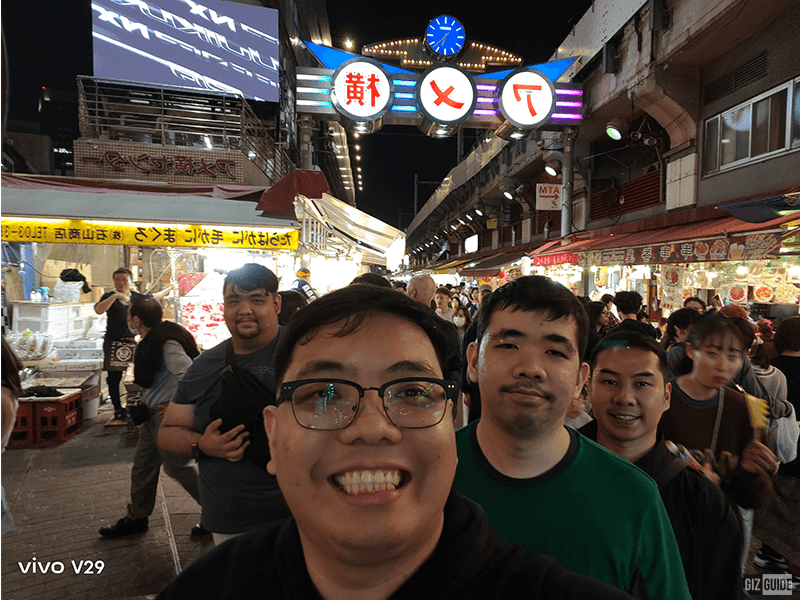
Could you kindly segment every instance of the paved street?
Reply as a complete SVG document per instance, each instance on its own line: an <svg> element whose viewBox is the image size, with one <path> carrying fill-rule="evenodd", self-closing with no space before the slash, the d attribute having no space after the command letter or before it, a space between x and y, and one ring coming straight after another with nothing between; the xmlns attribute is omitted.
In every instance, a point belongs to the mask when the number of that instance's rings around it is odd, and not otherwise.
<svg viewBox="0 0 800 600"><path fill-rule="evenodd" d="M200 507L179 485L162 474L156 508L146 533L113 540L100 538L98 528L124 516L129 493L130 473L136 442L135 432L129 434L125 427L103 427L111 415L112 406L101 406L98 418L83 422L83 430L78 436L55 448L9 449L2 455L2 481L17 527L16 531L2 536L2 596L4 600L61 600L65 598L76 600L123 598L152 598L181 570L213 545L210 535L196 540L189 535L192 526L199 522Z"/></svg>

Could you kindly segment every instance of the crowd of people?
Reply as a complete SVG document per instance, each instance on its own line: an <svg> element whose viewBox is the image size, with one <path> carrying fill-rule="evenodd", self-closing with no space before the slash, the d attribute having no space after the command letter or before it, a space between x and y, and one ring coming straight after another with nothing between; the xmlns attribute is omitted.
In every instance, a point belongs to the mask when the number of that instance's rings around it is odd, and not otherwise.
<svg viewBox="0 0 800 600"><path fill-rule="evenodd" d="M228 273L223 286L223 316L232 338L200 354L183 327L163 321L159 303L149 296L131 297L119 288L98 303L97 312L124 304L126 336L140 335L133 372L147 408L131 475L131 496L126 516L99 531L106 537L145 532L161 465L202 505L200 533L210 532L217 546L183 572L158 598L488 598L597 598L730 599L742 596L742 575L752 532L763 542L755 564L775 572L800 564L800 541L788 532L800 530L800 495L796 415L800 402L800 317L752 323L737 305L710 312L697 297L654 328L637 292L619 292L593 302L544 277L527 275L494 290L490 284L441 286L424 273L403 283L365 272L341 289L321 296L310 286L308 269L300 269L291 290L280 291L277 276L264 266L249 264Z"/></svg>

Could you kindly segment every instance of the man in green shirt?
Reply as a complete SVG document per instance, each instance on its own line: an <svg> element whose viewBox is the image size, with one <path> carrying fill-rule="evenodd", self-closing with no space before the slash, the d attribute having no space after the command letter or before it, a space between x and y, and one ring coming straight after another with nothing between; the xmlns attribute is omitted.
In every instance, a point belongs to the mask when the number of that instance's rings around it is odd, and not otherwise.
<svg viewBox="0 0 800 600"><path fill-rule="evenodd" d="M675 537L655 483L636 467L563 425L569 404L581 393L590 367L581 361L588 337L588 318L577 298L570 291L542 276L523 277L495 291L484 303L478 319L478 339L467 348L468 377L479 385L482 402L482 418L456 433L459 461L453 488L485 507L490 527L505 541L521 543L531 552L551 555L567 568L609 583L639 598L673 600L690 598Z"/></svg>

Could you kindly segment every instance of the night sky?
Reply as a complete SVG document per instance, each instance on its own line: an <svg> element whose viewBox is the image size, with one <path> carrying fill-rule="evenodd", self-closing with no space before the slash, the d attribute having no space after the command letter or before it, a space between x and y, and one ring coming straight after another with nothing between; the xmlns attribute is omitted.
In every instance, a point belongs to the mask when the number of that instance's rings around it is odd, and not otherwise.
<svg viewBox="0 0 800 600"><path fill-rule="evenodd" d="M592 0L562 0L558 2L502 0L484 4L460 1L367 2L363 0L329 0L328 17L334 46L343 48L344 39L349 37L357 43L356 52L363 45L396 38L422 35L430 19L441 14L452 14L464 24L468 40L484 42L522 55L525 66L546 61L590 4ZM91 0L5 0L2 4L2 19L9 65L10 85L9 119L36 120L41 86L76 91L76 75L92 75ZM413 127L388 127L350 143L360 143L365 190L356 194L357 207L392 225L406 227L412 218L415 172L421 181L441 181L456 163L456 137L444 140L429 139ZM419 185L419 204L420 208L435 189L435 185ZM477 131L466 130L465 153L472 147Z"/></svg>

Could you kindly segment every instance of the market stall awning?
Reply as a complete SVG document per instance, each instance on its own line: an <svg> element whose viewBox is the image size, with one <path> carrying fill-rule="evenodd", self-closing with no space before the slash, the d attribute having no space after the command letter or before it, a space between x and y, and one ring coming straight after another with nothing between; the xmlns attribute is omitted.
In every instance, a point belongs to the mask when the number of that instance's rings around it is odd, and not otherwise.
<svg viewBox="0 0 800 600"><path fill-rule="evenodd" d="M338 199L326 193L322 193L320 198L307 198L313 204L322 220L328 225L333 232L341 238L356 245L360 248L384 256L392 245L405 239L405 235L402 231L391 226L345 202Z"/></svg>
<svg viewBox="0 0 800 600"><path fill-rule="evenodd" d="M299 195L309 198L321 198L324 193L329 193L330 189L324 174L320 171L296 169L280 180L263 194L258 204L257 208L270 214L275 213L294 214L294 200Z"/></svg>
<svg viewBox="0 0 800 600"><path fill-rule="evenodd" d="M800 215L800 185L787 192L759 197L745 199L718 206L717 209L724 210L736 218L751 223L764 223L779 217L795 215Z"/></svg>
<svg viewBox="0 0 800 600"><path fill-rule="evenodd" d="M727 260L731 250L740 256L738 246L745 246L741 251L741 256L746 258L751 250L755 256L765 256L776 252L779 245L778 238L770 235L781 232L781 226L800 218L796 213L787 215L761 223L752 223L729 217L636 232L598 237L585 237L564 245L553 245L543 252L533 252L532 256L542 258L555 255L588 254L587 264L616 264L621 263L636 264L654 262L686 262L710 260ZM746 247L747 235L754 245L752 249ZM649 250L642 255L644 248Z"/></svg>
<svg viewBox="0 0 800 600"><path fill-rule="evenodd" d="M431 268L434 273L440 274L445 273L449 273L452 269L456 269L460 266L470 262L474 259L464 259L463 257L458 259L449 261L442 264L436 265Z"/></svg>
<svg viewBox="0 0 800 600"><path fill-rule="evenodd" d="M292 218L264 217L257 206L265 188L256 186L210 186L174 183L158 183L118 180L96 180L81 178L2 174L2 211L4 217L14 216L89 220L234 225L271 228L298 228L298 223Z"/></svg>
<svg viewBox="0 0 800 600"><path fill-rule="evenodd" d="M517 261L528 253L524 251L516 251L514 252L506 252L490 256L485 258L473 266L463 268L458 272L463 276L474 277L478 278L483 277L493 277L498 276L503 268Z"/></svg>

